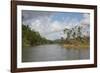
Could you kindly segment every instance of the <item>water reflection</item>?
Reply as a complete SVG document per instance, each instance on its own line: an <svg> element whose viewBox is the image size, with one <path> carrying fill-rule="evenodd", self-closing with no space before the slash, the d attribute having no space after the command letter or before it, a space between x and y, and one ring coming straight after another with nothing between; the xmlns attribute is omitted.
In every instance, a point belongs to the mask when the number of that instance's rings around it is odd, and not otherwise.
<svg viewBox="0 0 100 73"><path fill-rule="evenodd" d="M32 62L47 61L54 61L69 60L74 60L89 59L90 57L90 49L76 49L72 48L74 49L68 48L69 49L64 48L61 46L57 44L53 44L55 45L42 45L34 47L28 48L26 48L22 49L22 62Z"/></svg>

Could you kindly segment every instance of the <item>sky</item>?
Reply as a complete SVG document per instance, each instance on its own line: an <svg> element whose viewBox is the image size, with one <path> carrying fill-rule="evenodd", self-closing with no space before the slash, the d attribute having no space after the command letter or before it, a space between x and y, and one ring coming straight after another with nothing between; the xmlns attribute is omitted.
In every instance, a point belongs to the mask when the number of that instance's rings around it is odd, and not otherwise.
<svg viewBox="0 0 100 73"><path fill-rule="evenodd" d="M25 25L29 25L31 29L39 32L41 36L51 40L60 39L61 37L65 37L67 36L63 33L62 29L63 30L66 28L70 29L71 28L77 26L81 26L85 29L84 34L87 34L85 31L90 29L86 27L89 25L90 25L90 17L89 13L81 13L77 12L79 13L73 12L62 12L46 11L42 11L26 10L22 10L22 23Z"/></svg>

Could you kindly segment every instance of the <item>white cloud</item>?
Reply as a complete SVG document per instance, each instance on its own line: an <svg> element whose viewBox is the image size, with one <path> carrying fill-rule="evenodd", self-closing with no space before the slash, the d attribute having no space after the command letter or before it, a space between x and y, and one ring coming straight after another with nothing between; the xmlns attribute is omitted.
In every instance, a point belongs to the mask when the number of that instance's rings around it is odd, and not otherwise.
<svg viewBox="0 0 100 73"><path fill-rule="evenodd" d="M84 14L83 15L83 20L81 20L81 24L84 24L82 25L86 24L90 24L90 15L86 13Z"/></svg>
<svg viewBox="0 0 100 73"><path fill-rule="evenodd" d="M82 27L83 31L82 29L83 33L82 31L83 35L88 36L90 35L90 14L85 13L84 15L83 13L83 18L80 23Z"/></svg>
<svg viewBox="0 0 100 73"><path fill-rule="evenodd" d="M47 38L48 39L55 40L53 39L58 39L59 37L59 40L61 36L64 35L62 31L61 30L65 28L62 24L61 26L61 22L57 21L51 21L51 18L49 17L44 17L42 18L41 16L41 18L34 20L35 21L31 23L31 29L32 29L39 32L41 35L42 36Z"/></svg>
<svg viewBox="0 0 100 73"><path fill-rule="evenodd" d="M52 31L56 31L61 30L62 27L61 26L60 22L56 21L52 23L51 26Z"/></svg>

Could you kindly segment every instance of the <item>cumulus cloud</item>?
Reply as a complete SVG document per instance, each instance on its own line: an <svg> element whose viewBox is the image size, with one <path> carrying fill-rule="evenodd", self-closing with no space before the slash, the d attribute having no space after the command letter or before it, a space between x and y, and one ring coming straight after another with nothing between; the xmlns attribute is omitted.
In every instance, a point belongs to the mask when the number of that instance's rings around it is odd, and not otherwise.
<svg viewBox="0 0 100 73"><path fill-rule="evenodd" d="M88 36L90 36L90 14L89 13L85 13L84 15L83 13L83 18L80 23L81 25L83 30L82 31L83 35Z"/></svg>
<svg viewBox="0 0 100 73"><path fill-rule="evenodd" d="M42 17L42 18L47 17L53 14L53 12L51 13L52 12L47 12L43 11L42 13L42 11L38 11L26 10L22 10L22 19L23 23L26 23L26 25L32 24L30 23L32 22L36 19L38 19Z"/></svg>
<svg viewBox="0 0 100 73"><path fill-rule="evenodd" d="M42 18L42 17L38 19L31 23L31 29L38 31L42 36L47 38L48 39L52 40L60 38L58 39L60 39L62 34L63 34L63 32L59 30L65 29L64 28L63 24L62 26L61 23L58 21L51 21L51 18L50 17L46 17Z"/></svg>

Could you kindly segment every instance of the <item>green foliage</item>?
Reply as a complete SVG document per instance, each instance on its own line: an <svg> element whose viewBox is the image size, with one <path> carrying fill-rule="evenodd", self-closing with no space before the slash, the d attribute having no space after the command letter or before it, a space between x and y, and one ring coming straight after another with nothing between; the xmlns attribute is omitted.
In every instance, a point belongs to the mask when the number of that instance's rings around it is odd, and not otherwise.
<svg viewBox="0 0 100 73"><path fill-rule="evenodd" d="M22 25L22 46L25 47L38 45L43 44L52 43L52 41L45 39L47 38L41 37L41 35L39 34L40 33L33 30L32 31L28 25L26 26L27 25Z"/></svg>
<svg viewBox="0 0 100 73"><path fill-rule="evenodd" d="M88 45L89 45L89 36L86 36L82 35L82 28L83 27L77 26L74 28L66 29L62 32L65 32L63 33L67 35L66 40L65 39L63 43L66 44L72 44L81 45L79 44L83 45L81 44Z"/></svg>

